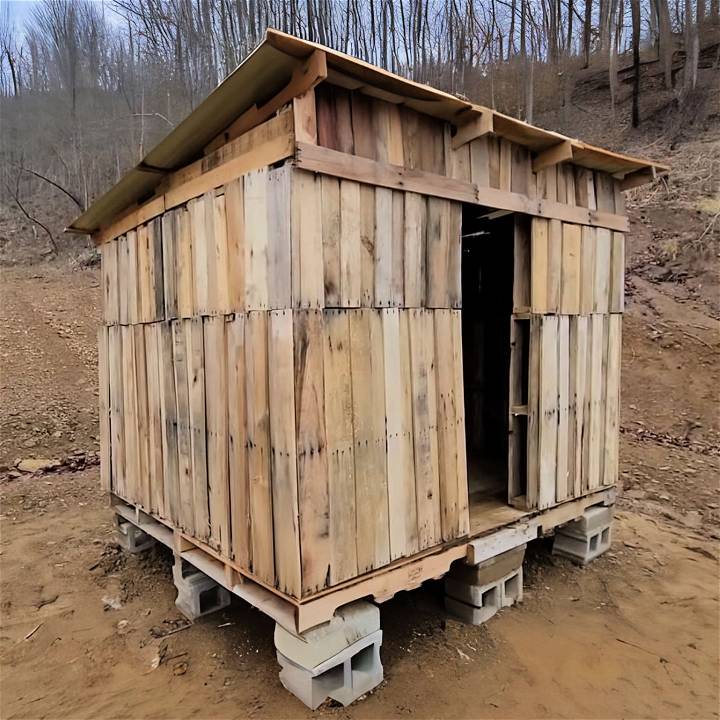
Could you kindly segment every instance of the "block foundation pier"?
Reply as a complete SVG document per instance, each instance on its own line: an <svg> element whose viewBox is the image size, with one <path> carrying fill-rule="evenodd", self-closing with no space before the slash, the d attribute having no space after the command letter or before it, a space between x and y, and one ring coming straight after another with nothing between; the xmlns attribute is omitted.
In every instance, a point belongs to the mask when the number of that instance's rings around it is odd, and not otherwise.
<svg viewBox="0 0 720 720"><path fill-rule="evenodd" d="M594 560L609 549L612 541L613 507L598 506L587 509L581 517L556 530L553 545L553 554L565 557L578 564L585 565Z"/></svg>

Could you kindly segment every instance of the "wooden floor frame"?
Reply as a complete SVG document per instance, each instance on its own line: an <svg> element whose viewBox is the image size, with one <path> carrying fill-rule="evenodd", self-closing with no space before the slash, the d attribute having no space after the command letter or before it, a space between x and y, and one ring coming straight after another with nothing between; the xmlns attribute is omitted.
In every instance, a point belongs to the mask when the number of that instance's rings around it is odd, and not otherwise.
<svg viewBox="0 0 720 720"><path fill-rule="evenodd" d="M300 633L331 619L337 608L358 599L369 598L381 603L391 598L399 591L415 589L426 580L441 578L455 561L465 557L469 563L477 563L542 536L554 528L580 517L587 508L596 505L613 505L616 495L615 487L608 487L542 511L529 512L514 520L502 521L494 528L471 529L471 534L450 544L398 560L385 567L325 590L302 600L291 598L268 586L222 557L213 549L113 494L109 496L111 507L118 516L132 523L228 590L263 612L289 631Z"/></svg>

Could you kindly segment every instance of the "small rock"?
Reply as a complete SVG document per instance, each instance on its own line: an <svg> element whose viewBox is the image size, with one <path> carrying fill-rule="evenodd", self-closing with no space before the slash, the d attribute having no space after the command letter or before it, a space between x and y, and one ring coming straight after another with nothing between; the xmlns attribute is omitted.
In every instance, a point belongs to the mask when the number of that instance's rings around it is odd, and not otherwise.
<svg viewBox="0 0 720 720"><path fill-rule="evenodd" d="M173 667L173 674L177 676L183 675L187 672L188 668L188 663L183 661L176 663Z"/></svg>
<svg viewBox="0 0 720 720"><path fill-rule="evenodd" d="M27 458L19 461L16 465L17 469L22 472L31 473L53 469L60 465L60 461L55 459L39 458Z"/></svg>
<svg viewBox="0 0 720 720"><path fill-rule="evenodd" d="M38 444L36 439L32 438L27 438L29 439L24 440L22 444L23 448L32 448L36 446Z"/></svg>
<svg viewBox="0 0 720 720"><path fill-rule="evenodd" d="M119 610L123 607L119 599L107 596L103 596L101 599L104 605L105 610Z"/></svg>

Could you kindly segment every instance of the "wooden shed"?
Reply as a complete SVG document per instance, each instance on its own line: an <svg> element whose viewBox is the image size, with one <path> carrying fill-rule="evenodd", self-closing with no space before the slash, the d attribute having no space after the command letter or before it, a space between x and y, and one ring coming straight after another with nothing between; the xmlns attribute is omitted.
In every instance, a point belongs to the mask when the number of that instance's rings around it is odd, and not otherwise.
<svg viewBox="0 0 720 720"><path fill-rule="evenodd" d="M612 503L618 468L619 394L625 232L623 190L648 181L667 168L585 144L400 77L325 47L269 29L264 42L136 167L71 225L69 231L92 234L101 250L105 321L99 332L101 477L115 510L288 628L299 633L329 619L337 608L359 598L384 599L446 573L455 559L488 557L581 515L588 506Z"/></svg>

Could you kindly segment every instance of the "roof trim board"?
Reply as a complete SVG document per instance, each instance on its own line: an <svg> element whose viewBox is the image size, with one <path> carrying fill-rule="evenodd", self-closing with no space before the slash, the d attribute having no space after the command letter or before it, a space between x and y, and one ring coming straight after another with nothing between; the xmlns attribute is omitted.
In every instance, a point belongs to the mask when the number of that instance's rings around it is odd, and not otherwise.
<svg viewBox="0 0 720 720"><path fill-rule="evenodd" d="M668 166L602 149L535 126L428 86L401 77L383 69L316 43L304 40L273 29L268 29L264 41L136 166L71 224L66 231L89 235L106 226L121 213L136 204L150 198L164 176L201 157L204 148L231 126L237 118L254 106L260 106L284 90L297 75L298 67L318 50L324 53L327 65L327 81L383 97L389 97L411 108L460 126L479 118L489 126L489 117L495 134L527 147L535 153L541 153L556 145L570 141L572 149L572 161L581 166L602 170L621 178L632 175L638 184L668 170Z"/></svg>

